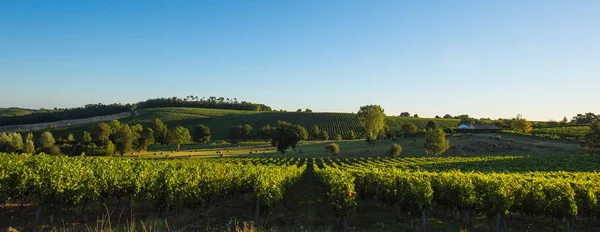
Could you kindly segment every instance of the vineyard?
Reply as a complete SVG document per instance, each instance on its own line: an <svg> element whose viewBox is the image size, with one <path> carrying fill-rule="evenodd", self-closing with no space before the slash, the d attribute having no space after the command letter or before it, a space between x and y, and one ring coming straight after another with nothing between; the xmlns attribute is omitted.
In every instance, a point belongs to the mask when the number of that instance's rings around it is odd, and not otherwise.
<svg viewBox="0 0 600 232"><path fill-rule="evenodd" d="M9 117L27 115L33 113L31 110L16 108L0 108L0 117Z"/></svg>
<svg viewBox="0 0 600 232"><path fill-rule="evenodd" d="M168 127L182 126L192 130L195 125L202 124L208 126L211 130L213 140L226 139L229 129L235 125L248 124L254 127L254 132L256 136L260 128L268 124L273 125L279 120L285 121L305 127L307 130L316 125L323 131L327 131L330 137L340 134L344 138L349 138L352 130L358 138L362 135L356 114L348 113L315 113L293 112L264 112L233 110L211 109L176 107L167 107L165 108L154 108L138 110L139 115L134 117L123 119L122 123L134 124L139 123L145 127L149 125L154 118L160 118ZM388 116L386 120L391 131L398 134L402 125L406 123L410 123L414 124L419 128L423 129L428 121L432 120L437 122L442 128L455 128L458 124L459 120L455 119L436 119L404 117ZM66 137L69 133L73 133L76 138L82 136L84 130L91 131L94 124L79 126L74 126L70 128L58 128L50 131L57 137L61 136Z"/></svg>
<svg viewBox="0 0 600 232"><path fill-rule="evenodd" d="M50 223L54 223L54 216L66 208L81 207L83 213L86 207L95 203L103 203L116 199L128 199L131 208L137 201L150 202L154 211L161 212L184 208L195 209L209 208L212 202L232 195L250 192L255 198L258 206L267 208L283 198L285 192L300 176L306 167L306 163L299 159L231 159L220 161L190 160L146 160L76 157L72 158L43 155L21 155L0 153L0 195L5 199L23 203L28 201L50 216ZM261 216L257 208L257 219Z"/></svg>
<svg viewBox="0 0 600 232"><path fill-rule="evenodd" d="M308 185L323 185L324 200L329 206L332 220L325 222L341 230L352 230L360 215L376 213L404 222L403 226L435 230L432 220L456 220L463 227L479 230L506 231L516 228L548 229L548 222L556 230L586 231L598 225L597 217L600 213L600 178L598 174L600 157L585 155L557 156L500 156L478 157L411 158L248 158L194 159L133 159L78 157L70 158L44 155L8 154L0 154L0 196L13 202L31 204L37 208L38 215L28 221L36 222L41 218L64 216L66 211L70 214L83 214L88 206L122 199L128 203L130 209L140 205L148 205L152 211L160 214L187 209L208 213L217 201L227 201L240 194L250 195L255 205L247 206L245 216L255 211L253 221L261 222L274 208L291 207L288 203L279 203L292 195L310 194L301 190L289 191L298 183L312 175L316 177L315 181L305 180L302 189L311 189ZM379 212L365 212L361 209L369 202L377 202Z"/></svg>
<svg viewBox="0 0 600 232"><path fill-rule="evenodd" d="M507 231L507 218L513 218L519 215L521 221L542 228L540 221L545 217L554 221L563 219L562 230L580 230L575 218L590 218L600 213L600 205L598 201L600 194L600 177L597 172L600 158L588 156L572 156L568 157L496 157L462 158L354 159L325 159L315 169L325 185L329 187L329 198L335 209L338 217L347 218L356 213L357 204L362 200L370 198L380 202L388 211L403 217L413 223L419 222L422 228L428 228L430 215L467 215L461 218L465 224L472 224L475 218L486 217L487 230L498 231L502 230ZM554 223L555 228L560 227Z"/></svg>
<svg viewBox="0 0 600 232"><path fill-rule="evenodd" d="M503 130L504 133L520 134L525 135L529 135L537 137L552 139L559 139L578 140L582 138L585 134L589 132L589 126L565 126L563 127L558 127L536 128L533 129L530 134L527 134L516 131L510 130Z"/></svg>

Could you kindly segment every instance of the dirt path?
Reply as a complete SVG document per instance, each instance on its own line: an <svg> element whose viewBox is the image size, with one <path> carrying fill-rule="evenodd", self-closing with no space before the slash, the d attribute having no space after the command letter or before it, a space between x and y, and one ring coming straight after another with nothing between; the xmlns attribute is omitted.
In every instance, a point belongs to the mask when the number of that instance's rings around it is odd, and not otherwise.
<svg viewBox="0 0 600 232"><path fill-rule="evenodd" d="M288 191L288 193L276 208L270 217L272 221L267 222L282 231L330 231L335 222L331 206L327 201L326 196L326 190L319 182L312 167L312 161L308 161L307 169L300 180Z"/></svg>

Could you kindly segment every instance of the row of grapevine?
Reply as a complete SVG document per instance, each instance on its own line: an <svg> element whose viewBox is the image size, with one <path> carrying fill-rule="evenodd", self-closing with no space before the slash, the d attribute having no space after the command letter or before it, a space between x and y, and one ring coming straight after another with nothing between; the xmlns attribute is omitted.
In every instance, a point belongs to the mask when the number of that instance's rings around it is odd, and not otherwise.
<svg viewBox="0 0 600 232"><path fill-rule="evenodd" d="M327 185L332 186L345 180L345 187L354 185L354 189L344 189L348 192L356 191L361 198L373 198L390 208L397 209L414 220L419 219L426 227L427 211L435 207L448 208L458 213L466 212L471 219L479 215L486 216L489 220L497 219L497 224L510 212L517 212L523 215L533 215L567 219L567 226L575 223L572 219L578 216L597 215L600 211L600 175L595 172L552 172L504 173L463 172L458 170L430 172L413 167L409 169L397 168L402 159L358 159L352 160L322 159L323 168L317 172L329 178L322 178ZM349 216L356 205L356 195L337 194L331 203L337 207L345 206L339 202L353 202L353 207L342 208ZM424 164L433 160L422 159ZM445 162L442 158L439 162ZM518 160L515 158L507 160ZM348 182L353 179L353 183Z"/></svg>
<svg viewBox="0 0 600 232"><path fill-rule="evenodd" d="M296 182L306 168L304 161L300 159L288 159L268 160L262 165L260 160L252 160L244 165L245 159L222 159L231 161L195 160L156 160L122 159L99 157L72 157L0 153L0 196L2 200L11 199L23 201L27 199L32 200L37 205L51 210L79 206L83 207L94 202L104 202L110 199L129 199L132 203L137 200L144 200L152 203L156 211L163 211L178 207L184 207L193 209L205 207L213 200L235 194L251 192L260 199L263 206L269 206L281 199L288 188Z"/></svg>
<svg viewBox="0 0 600 232"><path fill-rule="evenodd" d="M590 131L589 126L566 126L562 127L556 127L538 128L534 128L530 133L526 133L518 131L512 130L502 130L503 133L517 134L552 139L560 139L577 140L581 139L584 135Z"/></svg>

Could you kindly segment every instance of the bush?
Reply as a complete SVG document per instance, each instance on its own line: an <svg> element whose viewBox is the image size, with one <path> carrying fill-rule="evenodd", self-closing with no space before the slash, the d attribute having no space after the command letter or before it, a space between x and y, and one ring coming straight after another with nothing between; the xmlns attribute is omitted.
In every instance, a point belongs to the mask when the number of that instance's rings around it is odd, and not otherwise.
<svg viewBox="0 0 600 232"><path fill-rule="evenodd" d="M332 143L325 146L325 151L327 154L334 155L338 154L340 151L339 145L335 143Z"/></svg>
<svg viewBox="0 0 600 232"><path fill-rule="evenodd" d="M402 151L402 147L399 144L395 143L393 143L389 151L387 152L392 156L399 156Z"/></svg>
<svg viewBox="0 0 600 232"><path fill-rule="evenodd" d="M335 140L338 141L342 140L342 136L340 134L336 134L335 136Z"/></svg>
<svg viewBox="0 0 600 232"><path fill-rule="evenodd" d="M47 152L52 155L59 155L61 154L61 150L60 150L59 146L55 145L47 148Z"/></svg>

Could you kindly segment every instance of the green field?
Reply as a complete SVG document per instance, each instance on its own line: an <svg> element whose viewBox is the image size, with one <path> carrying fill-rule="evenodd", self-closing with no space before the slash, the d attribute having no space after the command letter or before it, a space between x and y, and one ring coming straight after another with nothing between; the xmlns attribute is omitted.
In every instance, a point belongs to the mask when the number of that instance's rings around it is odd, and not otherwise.
<svg viewBox="0 0 600 232"><path fill-rule="evenodd" d="M27 109L15 108L0 108L0 117L5 117L20 116L27 115L35 112L32 111Z"/></svg>
<svg viewBox="0 0 600 232"><path fill-rule="evenodd" d="M211 128L212 140L217 140L226 139L229 129L235 125L248 124L254 126L254 133L257 134L258 129L268 124L274 125L279 120L285 121L304 126L308 131L313 125L317 125L323 131L327 131L332 139L337 133L346 138L350 138L350 131L354 131L358 137L362 136L356 114L350 113L315 113L293 112L258 112L252 111L230 110L175 107L171 108L159 108L143 109L138 111L138 116L128 118L121 120L121 122L131 124L140 123L145 127L149 125L153 118L160 118L168 127L183 126L192 131L195 125L203 124ZM391 131L395 132L399 131L403 123L410 122L423 129L429 120L434 120L443 128L452 128L458 125L459 120L455 119L435 119L387 116L387 123ZM69 133L73 133L78 139L82 135L84 130L91 131L94 124L75 126L68 128L58 128L51 130L55 137L66 137Z"/></svg>
<svg viewBox="0 0 600 232"><path fill-rule="evenodd" d="M250 142L243 142L239 144L205 145L182 145L180 152L175 152L175 147L167 145L156 145L149 147L148 151L144 152L125 155L129 157L155 158L176 157L208 158L217 158L221 155L216 151L221 151L225 157L297 157L301 158L328 157L324 150L325 144L336 143L341 147L339 157L345 158L385 156L392 143L399 143L403 149L401 156L406 157L429 157L424 151L423 146L424 138L397 138L394 142L390 139L377 141L376 146L368 147L364 140L320 141L304 141L302 147L302 152L298 149L294 151L289 149L284 156L268 143L260 141ZM453 147L446 152L443 156L476 157L483 155L491 156L516 155L520 156L561 155L577 154L585 152L575 142L556 140L545 140L541 138L517 135L503 135L499 137L495 134L474 134L470 136L464 135L455 137L447 136ZM511 149L505 147L512 139L515 146Z"/></svg>

